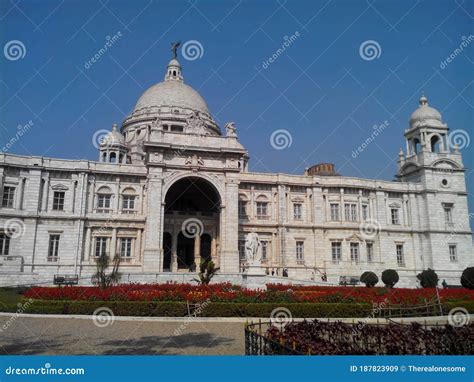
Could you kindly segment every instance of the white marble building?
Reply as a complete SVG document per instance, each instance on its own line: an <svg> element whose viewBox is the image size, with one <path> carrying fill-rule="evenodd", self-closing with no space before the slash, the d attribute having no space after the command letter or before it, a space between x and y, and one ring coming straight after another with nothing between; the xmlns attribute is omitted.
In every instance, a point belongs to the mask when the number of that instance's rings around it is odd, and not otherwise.
<svg viewBox="0 0 474 382"><path fill-rule="evenodd" d="M262 242L262 265L268 274L267 281L276 281L287 275L289 281L301 280L338 283L341 277L358 277L364 271L371 270L379 274L386 268L396 269L401 277L399 285L416 285L416 274L430 266L450 284L458 284L462 270L474 264L472 234L469 223L464 168L460 151L448 144L448 129L437 110L429 106L424 96L412 115L406 132L406 153L400 152L397 181L373 180L339 176L330 164L315 165L301 175L254 173L248 170L248 153L239 142L233 123L226 124L224 135L214 120L204 99L193 89L185 84L179 62L174 58L169 64L163 81L149 88L139 99L132 113L101 140L98 161L57 159L0 154L0 286L52 281L53 275L78 274L82 283L89 284L95 269L95 258L102 253L121 257L120 273L123 281L141 281L189 280L202 259L212 259L220 268L220 278L245 284L244 235L254 229Z"/></svg>

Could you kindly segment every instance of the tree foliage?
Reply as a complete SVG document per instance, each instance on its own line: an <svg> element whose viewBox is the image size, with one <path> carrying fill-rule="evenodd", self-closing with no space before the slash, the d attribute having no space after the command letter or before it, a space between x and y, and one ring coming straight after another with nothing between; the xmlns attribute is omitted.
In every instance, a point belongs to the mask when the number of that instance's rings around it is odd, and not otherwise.
<svg viewBox="0 0 474 382"><path fill-rule="evenodd" d="M395 270L391 269L387 269L382 272L382 282L388 287L392 289L399 280L399 276L397 272Z"/></svg>
<svg viewBox="0 0 474 382"><path fill-rule="evenodd" d="M360 281L366 285L368 287L373 287L377 284L379 280L377 275L373 272L369 271L365 271L360 277Z"/></svg>

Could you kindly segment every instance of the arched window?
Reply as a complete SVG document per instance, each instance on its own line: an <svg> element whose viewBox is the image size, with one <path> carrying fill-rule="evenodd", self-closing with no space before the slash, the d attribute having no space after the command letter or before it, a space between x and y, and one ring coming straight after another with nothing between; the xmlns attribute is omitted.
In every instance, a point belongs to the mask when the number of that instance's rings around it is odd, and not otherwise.
<svg viewBox="0 0 474 382"><path fill-rule="evenodd" d="M417 138L416 137L413 141L413 148L415 152L415 154L418 154L421 150L421 144L419 139Z"/></svg>
<svg viewBox="0 0 474 382"><path fill-rule="evenodd" d="M102 154L102 162L106 162L107 160L107 154L108 153L104 152Z"/></svg>
<svg viewBox="0 0 474 382"><path fill-rule="evenodd" d="M438 135L434 135L431 139L430 141L431 143L431 152L435 153L439 153L441 150L441 141Z"/></svg>
<svg viewBox="0 0 474 382"><path fill-rule="evenodd" d="M110 188L105 186L101 187L97 190L97 212L100 213L107 213L111 211L112 209L111 198L112 200L112 192Z"/></svg>
<svg viewBox="0 0 474 382"><path fill-rule="evenodd" d="M111 152L109 156L109 162L112 163L116 163L116 154L115 152Z"/></svg>
<svg viewBox="0 0 474 382"><path fill-rule="evenodd" d="M128 214L137 212L136 211L136 200L137 196L135 190L130 187L123 190L122 195L122 212L124 213L128 213Z"/></svg>

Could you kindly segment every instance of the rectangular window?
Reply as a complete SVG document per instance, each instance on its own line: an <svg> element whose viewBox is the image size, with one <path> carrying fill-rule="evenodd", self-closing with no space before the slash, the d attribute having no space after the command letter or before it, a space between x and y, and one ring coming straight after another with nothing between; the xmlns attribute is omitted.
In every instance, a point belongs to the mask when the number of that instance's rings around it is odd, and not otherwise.
<svg viewBox="0 0 474 382"><path fill-rule="evenodd" d="M268 241L261 241L261 248L262 260L268 260Z"/></svg>
<svg viewBox="0 0 474 382"><path fill-rule="evenodd" d="M53 202L52 209L56 211L62 211L64 210L65 192L63 191L55 191L53 195Z"/></svg>
<svg viewBox="0 0 474 382"><path fill-rule="evenodd" d="M238 205L238 211L239 217L244 218L248 217L247 216L247 202L242 200L239 200Z"/></svg>
<svg viewBox="0 0 474 382"><path fill-rule="evenodd" d="M132 238L121 238L120 241L120 256L125 258L129 258L132 257Z"/></svg>
<svg viewBox="0 0 474 382"><path fill-rule="evenodd" d="M369 217L368 209L368 205L366 204L362 204L362 217L363 221L367 221Z"/></svg>
<svg viewBox="0 0 474 382"><path fill-rule="evenodd" d="M246 260L245 247L245 240L240 240L238 241L239 255L241 261L242 261Z"/></svg>
<svg viewBox="0 0 474 382"><path fill-rule="evenodd" d="M109 212L111 208L111 195L107 195L101 194L103 195L98 195L98 201L97 208L97 212Z"/></svg>
<svg viewBox="0 0 474 382"><path fill-rule="evenodd" d="M341 261L342 257L342 243L340 242L332 242L331 244L332 258L332 262L336 264L337 264Z"/></svg>
<svg viewBox="0 0 474 382"><path fill-rule="evenodd" d="M135 208L135 196L129 195L124 195L122 201L122 211L126 213L129 213L134 212Z"/></svg>
<svg viewBox="0 0 474 382"><path fill-rule="evenodd" d="M2 203L2 207L5 208L13 208L14 206L14 199L15 187L4 186L3 190Z"/></svg>
<svg viewBox="0 0 474 382"><path fill-rule="evenodd" d="M357 204L347 203L345 205L345 220L348 221L357 221Z"/></svg>
<svg viewBox="0 0 474 382"><path fill-rule="evenodd" d="M446 224L450 224L453 223L452 212L452 206L450 205L444 205L444 210L445 222Z"/></svg>
<svg viewBox="0 0 474 382"><path fill-rule="evenodd" d="M302 220L302 204L296 203L294 204L293 205L293 214L294 220Z"/></svg>
<svg viewBox="0 0 474 382"><path fill-rule="evenodd" d="M256 203L257 211L257 219L268 219L268 203L266 202L258 202Z"/></svg>
<svg viewBox="0 0 474 382"><path fill-rule="evenodd" d="M5 256L9 254L10 244L10 237L5 233L0 233L0 255L5 255Z"/></svg>
<svg viewBox="0 0 474 382"><path fill-rule="evenodd" d="M107 253L107 237L98 237L96 238L95 255L97 257L108 254Z"/></svg>
<svg viewBox="0 0 474 382"><path fill-rule="evenodd" d="M302 241L297 241L296 244L296 256L297 264L304 264L304 242Z"/></svg>
<svg viewBox="0 0 474 382"><path fill-rule="evenodd" d="M457 260L457 246L453 244L451 244L449 245L449 249L450 261L452 262L456 262Z"/></svg>
<svg viewBox="0 0 474 382"><path fill-rule="evenodd" d="M397 208L392 208L391 211L391 221L393 225L398 225L400 224L399 215L399 209Z"/></svg>
<svg viewBox="0 0 474 382"><path fill-rule="evenodd" d="M367 262L369 263L373 262L374 257L373 250L373 243L368 243L366 244L367 256Z"/></svg>
<svg viewBox="0 0 474 382"><path fill-rule="evenodd" d="M339 213L339 204L335 203L331 203L330 205L330 209L331 221L338 221L340 220Z"/></svg>
<svg viewBox="0 0 474 382"><path fill-rule="evenodd" d="M359 262L359 243L350 243L350 252L351 262L354 263L358 264Z"/></svg>
<svg viewBox="0 0 474 382"><path fill-rule="evenodd" d="M397 264L399 267L403 267L405 266L404 257L404 252L403 245L401 244L397 244L396 247Z"/></svg>
<svg viewBox="0 0 474 382"><path fill-rule="evenodd" d="M49 236L49 244L47 261L50 262L58 262L59 248L60 235L55 234Z"/></svg>

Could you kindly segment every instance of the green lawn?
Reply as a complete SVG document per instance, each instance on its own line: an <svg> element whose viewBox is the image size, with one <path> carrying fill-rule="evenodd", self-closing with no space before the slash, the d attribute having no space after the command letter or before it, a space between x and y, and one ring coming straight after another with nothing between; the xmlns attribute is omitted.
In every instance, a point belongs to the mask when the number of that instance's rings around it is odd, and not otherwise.
<svg viewBox="0 0 474 382"><path fill-rule="evenodd" d="M0 288L0 311L11 311L11 307L12 307L16 305L21 299L23 290L16 288ZM10 307L10 309L7 309L7 307Z"/></svg>

